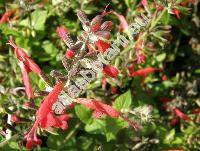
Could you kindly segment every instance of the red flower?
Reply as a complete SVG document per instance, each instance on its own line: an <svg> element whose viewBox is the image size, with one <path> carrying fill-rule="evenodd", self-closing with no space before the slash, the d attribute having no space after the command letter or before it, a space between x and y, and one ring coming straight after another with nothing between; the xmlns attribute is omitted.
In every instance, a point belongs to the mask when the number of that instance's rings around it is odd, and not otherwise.
<svg viewBox="0 0 200 151"><path fill-rule="evenodd" d="M46 118L47 114L52 110L52 105L57 101L58 97L61 92L63 88L63 84L62 82L58 82L54 87L52 91L48 94L40 106L39 110L37 111L36 116L40 118L41 119Z"/></svg>
<svg viewBox="0 0 200 151"><path fill-rule="evenodd" d="M3 15L0 20L0 23L5 23L9 21L9 17L13 14L13 11L9 10L7 11L3 14Z"/></svg>
<svg viewBox="0 0 200 151"><path fill-rule="evenodd" d="M172 10L173 14L175 14L178 19L180 19L180 11L178 9L174 9Z"/></svg>
<svg viewBox="0 0 200 151"><path fill-rule="evenodd" d="M176 115L181 118L185 120L190 121L191 119L185 114L180 110L178 108L174 108L173 110Z"/></svg>
<svg viewBox="0 0 200 151"><path fill-rule="evenodd" d="M136 53L137 59L137 63L140 64L145 62L145 55L140 51Z"/></svg>
<svg viewBox="0 0 200 151"><path fill-rule="evenodd" d="M66 51L65 57L66 55L66 58L70 59L71 58L74 56L75 52L73 50L69 49Z"/></svg>
<svg viewBox="0 0 200 151"><path fill-rule="evenodd" d="M30 82L29 75L28 74L30 70L26 67L28 66L25 66L23 62L20 61L19 63L20 69L21 67L22 77L24 82L26 94L27 94L29 99L33 98L34 96L32 88Z"/></svg>
<svg viewBox="0 0 200 151"><path fill-rule="evenodd" d="M110 48L110 43L102 41L103 40L99 40L94 42L95 46L97 46L97 47L99 51L99 52L103 53L104 52L109 48Z"/></svg>
<svg viewBox="0 0 200 151"><path fill-rule="evenodd" d="M36 73L41 76L41 77L46 78L46 77L43 73L41 69L39 67L33 60L29 58L27 54L21 49L17 47L13 40L13 38L11 38L8 44L12 46L14 48L15 54L17 58L19 61L19 65L21 69L23 79L25 87L25 89L29 99L33 98L34 94L33 96L33 91L31 86L30 81L28 74L31 70L32 71Z"/></svg>
<svg viewBox="0 0 200 151"><path fill-rule="evenodd" d="M27 139L27 143L26 145L28 149L30 149L34 146L32 145L41 144L41 142L38 138L37 140L37 130L38 126L40 126L45 129L46 129L52 126L58 128L62 128L63 130L68 128L67 121L70 118L68 117L70 116L66 115L55 116L53 112L52 113L52 108L53 104L57 101L58 97L62 90L64 86L63 83L59 82L54 86L54 87L52 91L49 93L40 106L40 107L36 113L36 120L32 128L28 134L24 137Z"/></svg>
<svg viewBox="0 0 200 151"><path fill-rule="evenodd" d="M179 122L179 118L174 118L170 121L170 125L173 126L174 126Z"/></svg>
<svg viewBox="0 0 200 151"><path fill-rule="evenodd" d="M95 32L99 30L100 30L101 24L102 24L103 16L104 15L98 15L92 19L90 26L92 31Z"/></svg>
<svg viewBox="0 0 200 151"><path fill-rule="evenodd" d="M146 77L148 74L153 73L156 71L162 71L162 69L157 69L150 67L146 68L144 68L136 71L131 74L132 77L141 76Z"/></svg>
<svg viewBox="0 0 200 151"><path fill-rule="evenodd" d="M107 115L114 118L120 118L120 117L122 118L129 123L129 125L133 127L136 131L137 130L139 129L139 125L135 122L132 121L127 118L129 117L125 117L121 115L121 113L109 105L105 104L101 102L90 99L78 98L77 101L77 103L79 103L90 109L94 110L93 115L94 118L99 118L103 115Z"/></svg>
<svg viewBox="0 0 200 151"><path fill-rule="evenodd" d="M63 26L59 27L57 27L57 30L56 30L59 37L64 41L67 39L68 33L67 29Z"/></svg>
<svg viewBox="0 0 200 151"><path fill-rule="evenodd" d="M114 94L116 94L117 90L117 88L116 87L112 87L111 89L111 93Z"/></svg>
<svg viewBox="0 0 200 151"><path fill-rule="evenodd" d="M19 118L16 114L12 114L11 117L11 121L15 123L20 121L20 116Z"/></svg>
<svg viewBox="0 0 200 151"><path fill-rule="evenodd" d="M104 75L102 78L102 88L105 89L106 88L107 80L106 82L106 77Z"/></svg>
<svg viewBox="0 0 200 151"><path fill-rule="evenodd" d="M142 0L141 3L144 7L147 6L148 6L147 0Z"/></svg>
<svg viewBox="0 0 200 151"><path fill-rule="evenodd" d="M31 150L32 149L34 145L41 145L42 143L42 141L41 140L37 138L37 131L38 125L38 121L36 121L28 134L25 135L25 139L27 140L26 147L27 149Z"/></svg>
<svg viewBox="0 0 200 151"><path fill-rule="evenodd" d="M103 72L107 75L113 78L115 78L118 74L118 69L115 67L110 65L106 65L103 69Z"/></svg>
<svg viewBox="0 0 200 151"><path fill-rule="evenodd" d="M166 81L167 80L167 76L165 75L163 75L162 78L163 81Z"/></svg>
<svg viewBox="0 0 200 151"><path fill-rule="evenodd" d="M12 46L15 50L14 49L15 53L15 54L19 61L22 61L27 68L31 71L36 72L34 73L41 75L39 76L43 76L44 75L42 71L36 63L31 59L30 59L23 49L21 49L17 46L16 45L13 40L13 38L11 38L8 44Z"/></svg>
<svg viewBox="0 0 200 151"><path fill-rule="evenodd" d="M131 64L128 69L129 70L129 74L132 74L133 73L135 68L134 65Z"/></svg>
<svg viewBox="0 0 200 151"><path fill-rule="evenodd" d="M128 30L128 24L124 16L117 13L118 12L113 12L113 14L117 16L120 22L119 29L120 32L124 32Z"/></svg>
<svg viewBox="0 0 200 151"><path fill-rule="evenodd" d="M78 100L77 98L77 103L79 103L85 106L90 109L94 110L93 115L95 118L99 118L100 117L104 114L105 114L111 117L116 118L120 117L120 112L119 112L115 109L108 105L101 102L90 99L79 98Z"/></svg>

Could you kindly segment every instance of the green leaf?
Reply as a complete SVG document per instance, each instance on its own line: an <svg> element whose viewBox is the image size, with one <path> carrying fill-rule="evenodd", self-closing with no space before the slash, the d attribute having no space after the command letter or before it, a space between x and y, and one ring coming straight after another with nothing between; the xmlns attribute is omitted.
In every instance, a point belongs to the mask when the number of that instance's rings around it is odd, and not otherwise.
<svg viewBox="0 0 200 151"><path fill-rule="evenodd" d="M47 11L41 10L35 10L31 15L31 19L27 18L21 21L19 24L26 27L32 28L36 30L40 31L44 30L44 25L48 16L47 15Z"/></svg>
<svg viewBox="0 0 200 151"><path fill-rule="evenodd" d="M91 122L92 118L90 117L92 117L92 113L91 110L90 110L84 106L82 105L76 105L75 108L75 112L78 117L82 122L86 124L90 122Z"/></svg>
<svg viewBox="0 0 200 151"><path fill-rule="evenodd" d="M103 133L104 130L105 132L105 121L100 119L95 119L93 120L92 121L92 122L87 124L85 127L85 131L90 132L88 133L99 134Z"/></svg>
<svg viewBox="0 0 200 151"><path fill-rule="evenodd" d="M106 119L106 126L105 130L106 136L107 141L115 140L116 138L117 133L122 129L128 126L128 123L121 119L116 119L108 117Z"/></svg>
<svg viewBox="0 0 200 151"><path fill-rule="evenodd" d="M51 57L55 57L57 55L58 51L58 49L49 41L44 41L42 47L45 51L45 52L51 56Z"/></svg>
<svg viewBox="0 0 200 151"><path fill-rule="evenodd" d="M121 95L115 100L114 105L115 108L120 111L123 110L128 110L131 105L132 102L131 93L129 89L127 92Z"/></svg>
<svg viewBox="0 0 200 151"><path fill-rule="evenodd" d="M162 62L166 57L166 53L161 53L163 54L157 55L156 59L158 62Z"/></svg>
<svg viewBox="0 0 200 151"><path fill-rule="evenodd" d="M164 144L168 144L172 141L174 140L175 132L175 130L173 129L169 132L167 132L165 137L163 141Z"/></svg>

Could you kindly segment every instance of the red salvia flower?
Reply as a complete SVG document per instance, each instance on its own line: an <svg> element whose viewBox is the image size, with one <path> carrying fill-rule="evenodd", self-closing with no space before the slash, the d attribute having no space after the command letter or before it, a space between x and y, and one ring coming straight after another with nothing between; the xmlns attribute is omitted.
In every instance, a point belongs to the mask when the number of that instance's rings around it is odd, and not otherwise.
<svg viewBox="0 0 200 151"><path fill-rule="evenodd" d="M29 99L33 98L33 92L31 87L29 78L28 73L31 71L37 74L43 78L46 82L48 82L48 78L46 76L42 71L38 65L31 59L29 57L25 52L24 50L20 48L14 43L13 38L11 38L8 44L11 45L14 49L15 54L17 58L19 61L19 65L21 69L22 74L24 83L26 89L25 89Z"/></svg>
<svg viewBox="0 0 200 151"><path fill-rule="evenodd" d="M27 66L25 66L23 62L21 62L20 60L19 65L21 69L23 81L25 86L25 90L27 95L29 99L33 98L34 95L33 92L30 82L30 81L28 73L29 73L29 68L28 70Z"/></svg>
<svg viewBox="0 0 200 151"><path fill-rule="evenodd" d="M45 129L46 129L52 126L58 128L62 128L63 130L68 128L67 121L70 118L68 117L70 116L66 115L55 116L53 112L52 113L52 108L53 104L57 101L58 97L62 90L64 86L63 83L59 82L54 86L54 87L52 91L48 94L40 106L40 107L36 113L36 120L32 128L28 134L24 137L27 139L27 143L26 145L28 149L30 149L34 146L32 145L41 144L41 141L37 139L37 130L38 126L40 126Z"/></svg>
<svg viewBox="0 0 200 151"><path fill-rule="evenodd" d="M145 62L145 55L140 51L142 50L136 52L138 53L136 53L137 59L137 63L140 64Z"/></svg>
<svg viewBox="0 0 200 151"><path fill-rule="evenodd" d="M13 14L14 11L9 10L5 12L2 16L0 20L0 23L5 23L9 21L9 17Z"/></svg>
<svg viewBox="0 0 200 151"><path fill-rule="evenodd" d="M172 13L175 14L178 19L180 19L180 11L178 9L174 9L173 8Z"/></svg>
<svg viewBox="0 0 200 151"><path fill-rule="evenodd" d="M69 49L66 51L65 57L66 55L66 58L70 59L71 58L74 56L75 52L73 50Z"/></svg>
<svg viewBox="0 0 200 151"><path fill-rule="evenodd" d="M26 67L27 65L27 69L28 67L30 71L32 71L41 76L43 76L43 73L39 66L31 59L30 59L23 49L21 49L17 46L16 45L13 40L13 38L11 38L8 44L12 46L15 50L14 49L15 53L15 54L18 59L18 60L23 62Z"/></svg>
<svg viewBox="0 0 200 151"><path fill-rule="evenodd" d="M149 74L156 72L156 71L160 72L164 71L161 69L157 69L150 67L146 68L144 68L136 71L131 74L132 77L141 76L145 77Z"/></svg>
<svg viewBox="0 0 200 151"><path fill-rule="evenodd" d="M174 108L173 111L177 116L187 121L188 121L192 120L184 113L179 109L178 108Z"/></svg>
<svg viewBox="0 0 200 151"><path fill-rule="evenodd" d="M147 0L142 0L141 3L144 7L148 6Z"/></svg>
<svg viewBox="0 0 200 151"><path fill-rule="evenodd" d="M95 46L97 46L97 47L99 51L99 52L104 53L109 47L110 49L110 43L102 41L103 40L99 40L94 42Z"/></svg>
<svg viewBox="0 0 200 151"><path fill-rule="evenodd" d="M170 125L173 126L174 126L179 122L179 118L174 118L170 121Z"/></svg>
<svg viewBox="0 0 200 151"><path fill-rule="evenodd" d="M164 81L168 80L167 76L165 75L163 75L162 78L163 82Z"/></svg>
<svg viewBox="0 0 200 151"><path fill-rule="evenodd" d="M106 65L103 69L103 72L107 75L113 78L115 78L118 74L118 69L115 67L110 65Z"/></svg>
<svg viewBox="0 0 200 151"><path fill-rule="evenodd" d="M68 34L66 33L68 33L67 29L63 26L59 27L58 26L56 31L59 37L64 41L66 40Z"/></svg>
<svg viewBox="0 0 200 151"><path fill-rule="evenodd" d="M117 16L120 22L119 29L120 32L124 32L128 30L128 24L124 16L117 13L118 12L113 12L113 14Z"/></svg>
<svg viewBox="0 0 200 151"><path fill-rule="evenodd" d="M129 125L133 127L136 131L137 130L139 129L139 125L135 122L132 121L127 118L129 117L125 117L121 115L121 113L109 105L103 103L99 101L96 101L92 99L78 98L77 101L77 103L79 103L92 110L94 110L93 115L94 118L99 118L103 115L107 115L113 118L120 118L120 117L122 118L129 123Z"/></svg>
<svg viewBox="0 0 200 151"><path fill-rule="evenodd" d="M25 135L25 139L27 140L26 147L27 149L31 150L32 149L34 145L41 145L42 143L42 141L41 140L37 138L37 131L38 125L38 121L36 121L28 134Z"/></svg>
<svg viewBox="0 0 200 151"><path fill-rule="evenodd" d="M118 93L117 92L117 88L116 87L112 87L111 89L111 93L114 94Z"/></svg>
<svg viewBox="0 0 200 151"><path fill-rule="evenodd" d="M93 115L93 116L97 118L102 117L100 116L104 114L114 118L119 118L120 116L120 112L119 112L115 109L108 105L101 102L90 99L79 98L78 100L77 98L77 103L79 103L85 106L90 109L94 110Z"/></svg>
<svg viewBox="0 0 200 151"><path fill-rule="evenodd" d="M102 88L105 89L106 88L107 80L106 82L106 77L104 75L102 78L101 84L102 82Z"/></svg>

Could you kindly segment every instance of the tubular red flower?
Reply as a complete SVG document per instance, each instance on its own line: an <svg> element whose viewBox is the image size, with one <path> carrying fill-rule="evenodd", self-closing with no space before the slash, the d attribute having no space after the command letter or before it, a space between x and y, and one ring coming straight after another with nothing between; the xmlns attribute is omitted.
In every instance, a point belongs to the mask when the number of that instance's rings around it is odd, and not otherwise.
<svg viewBox="0 0 200 151"><path fill-rule="evenodd" d="M63 26L59 27L58 26L56 31L59 37L60 37L64 42L67 37L68 33L67 29Z"/></svg>
<svg viewBox="0 0 200 151"><path fill-rule="evenodd" d="M110 49L110 43L105 42L101 40L96 41L94 42L95 46L97 46L99 52L104 53L109 47Z"/></svg>
<svg viewBox="0 0 200 151"><path fill-rule="evenodd" d="M179 20L180 18L180 11L177 9L173 9L172 11L176 16Z"/></svg>
<svg viewBox="0 0 200 151"><path fill-rule="evenodd" d="M113 78L115 78L118 74L118 69L115 67L110 65L106 65L103 69L103 72L107 75Z"/></svg>
<svg viewBox="0 0 200 151"><path fill-rule="evenodd" d="M117 16L120 22L119 29L120 32L124 32L128 30L128 24L124 16L117 13L118 12L113 12L113 14Z"/></svg>
<svg viewBox="0 0 200 151"><path fill-rule="evenodd" d="M174 126L179 122L179 118L174 118L170 121L170 125L173 126Z"/></svg>
<svg viewBox="0 0 200 151"><path fill-rule="evenodd" d="M137 63L140 64L145 62L145 55L140 51L136 53L137 59Z"/></svg>
<svg viewBox="0 0 200 151"><path fill-rule="evenodd" d="M0 20L0 23L5 23L9 21L9 17L13 14L13 11L9 10L5 12L2 16Z"/></svg>
<svg viewBox="0 0 200 151"><path fill-rule="evenodd" d="M29 99L33 98L34 95L33 92L30 82L29 75L28 77L29 69L28 70L27 66L25 66L23 62L22 63L20 60L19 65L21 69L23 81L25 86L25 90L27 95Z"/></svg>
<svg viewBox="0 0 200 151"><path fill-rule="evenodd" d="M75 52L73 50L69 49L66 51L65 57L66 55L66 58L70 59L71 58L74 56Z"/></svg>
<svg viewBox="0 0 200 151"><path fill-rule="evenodd" d="M117 92L117 88L116 87L112 87L111 89L111 93L114 94L118 93Z"/></svg>
<svg viewBox="0 0 200 151"><path fill-rule="evenodd" d="M43 118L47 118L46 117L48 114L52 109L52 105L57 101L58 97L61 92L63 88L63 84L62 82L58 82L54 87L52 91L48 94L42 103L39 109L36 114L37 117L41 119Z"/></svg>
<svg viewBox="0 0 200 151"><path fill-rule="evenodd" d="M117 111L117 110L110 106L101 102L90 99L79 98L78 100L77 98L77 103L79 103L85 106L90 109L94 110L93 115L93 116L97 118L102 117L100 116L104 114L114 118L119 118L120 116L120 112Z"/></svg>
<svg viewBox="0 0 200 151"><path fill-rule="evenodd" d="M38 126L40 126L45 129L46 129L53 126L53 127L60 128L64 130L68 128L67 120L69 119L69 116L65 114L66 115L55 116L52 110L52 108L53 104L57 101L58 97L62 90L64 85L60 82L58 82L54 87L52 91L49 93L40 106L40 107L36 113L36 120L32 128L28 134L25 137L27 140L26 148L30 149L34 146L32 145L41 144L41 141L37 139L37 137L36 135Z"/></svg>
<svg viewBox="0 0 200 151"><path fill-rule="evenodd" d="M36 121L31 129L28 134L25 135L25 139L27 140L26 147L27 149L31 150L32 149L34 145L41 145L42 143L42 141L41 140L37 138L37 131L38 125L38 121Z"/></svg>
<svg viewBox="0 0 200 151"><path fill-rule="evenodd" d="M99 30L101 26L103 18L103 15L98 15L92 19L90 26L92 31L95 32Z"/></svg>
<svg viewBox="0 0 200 151"><path fill-rule="evenodd" d="M131 74L132 77L141 76L146 77L148 74L156 72L156 71L160 72L164 71L161 69L157 69L150 67L146 68L144 68L136 71Z"/></svg>
<svg viewBox="0 0 200 151"><path fill-rule="evenodd" d="M148 6L148 4L147 0L142 0L141 3L144 7Z"/></svg>
<svg viewBox="0 0 200 151"><path fill-rule="evenodd" d="M188 121L192 120L184 113L179 109L178 108L174 108L173 110L176 115L181 118L187 121Z"/></svg>

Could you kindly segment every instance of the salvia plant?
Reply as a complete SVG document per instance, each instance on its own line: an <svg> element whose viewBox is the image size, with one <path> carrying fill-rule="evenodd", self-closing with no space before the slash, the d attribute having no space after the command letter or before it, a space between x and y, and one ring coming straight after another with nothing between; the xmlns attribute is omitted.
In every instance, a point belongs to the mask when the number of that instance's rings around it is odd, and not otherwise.
<svg viewBox="0 0 200 151"><path fill-rule="evenodd" d="M199 109L200 105L199 70L199 24L198 0L150 0L101 1L85 0L77 1L51 0L27 0L11 1L0 1L0 34L1 38L0 45L1 52L0 57L0 135L0 148L4 150L137 150L196 150L200 149Z"/></svg>

